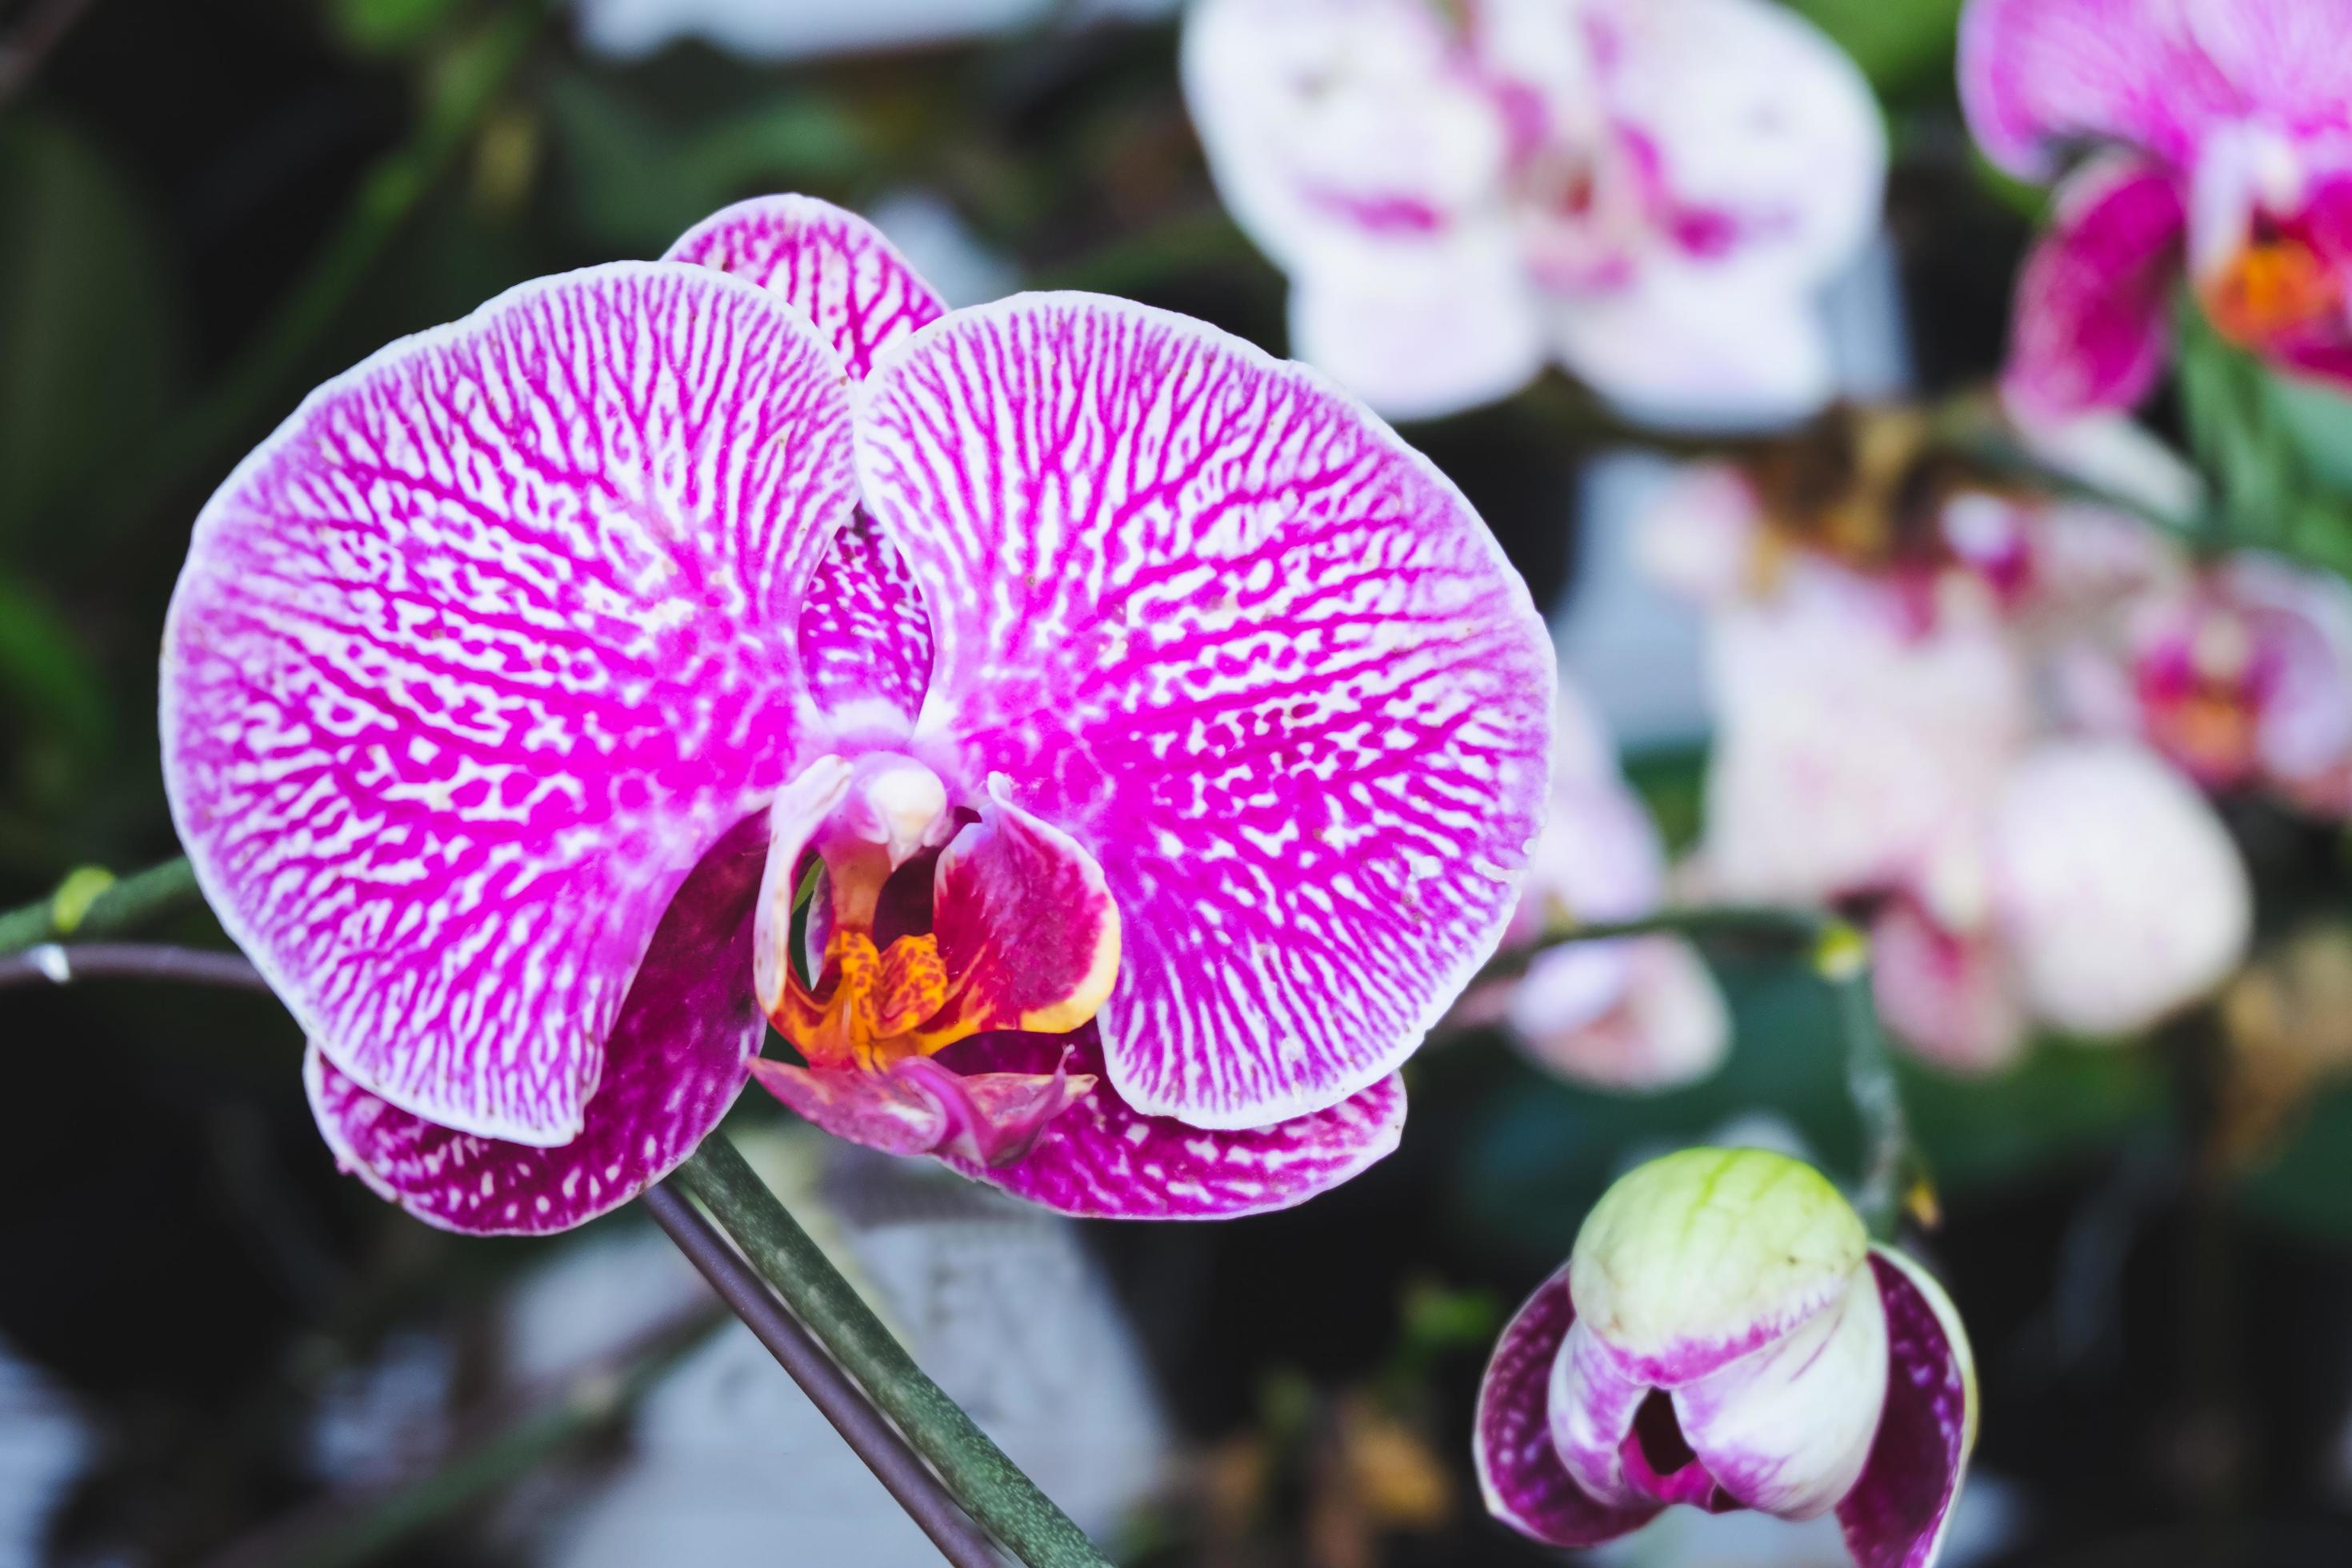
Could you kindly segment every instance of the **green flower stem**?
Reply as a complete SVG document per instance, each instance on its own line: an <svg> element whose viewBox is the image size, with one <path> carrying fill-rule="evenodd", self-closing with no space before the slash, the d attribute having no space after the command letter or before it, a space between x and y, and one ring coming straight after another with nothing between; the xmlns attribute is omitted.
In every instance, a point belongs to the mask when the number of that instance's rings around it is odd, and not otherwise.
<svg viewBox="0 0 2352 1568"><path fill-rule="evenodd" d="M116 933L201 900L191 865L181 858L115 880L101 871L87 868L71 874L50 897L0 915L0 955L20 952L39 944L67 938L104 936Z"/></svg>
<svg viewBox="0 0 2352 1568"><path fill-rule="evenodd" d="M1815 971L1833 993L1846 1050L1846 1085L1864 1131L1863 1176L1854 1203L1875 1239L1891 1240L1908 1205L1931 1214L1932 1194L1924 1159L1913 1142L1900 1089L1881 1030L1872 984L1868 938L1848 921L1827 910L1766 905L1726 905L1667 910L1633 921L1583 924L1548 933L1532 945L1498 956L1482 973L1482 980L1521 973L1538 953L1562 944L1653 934L1750 937L1790 944L1805 952Z"/></svg>
<svg viewBox="0 0 2352 1568"><path fill-rule="evenodd" d="M713 1133L669 1178L699 1202L797 1316L932 1466L965 1510L1030 1568L1110 1568L1090 1541L922 1370L722 1134Z"/></svg>

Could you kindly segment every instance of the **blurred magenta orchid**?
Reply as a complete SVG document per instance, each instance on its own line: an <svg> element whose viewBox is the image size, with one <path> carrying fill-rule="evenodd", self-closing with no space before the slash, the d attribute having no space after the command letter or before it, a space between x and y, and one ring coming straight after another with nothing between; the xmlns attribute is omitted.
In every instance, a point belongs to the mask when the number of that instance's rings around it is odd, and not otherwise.
<svg viewBox="0 0 2352 1568"><path fill-rule="evenodd" d="M461 321L395 344L321 388L235 472L202 513L166 628L162 730L175 821L213 906L310 1035L308 1079L321 1128L345 1166L426 1220L458 1230L552 1231L614 1207L690 1153L753 1072L803 1116L856 1142L938 1158L1026 1198L1087 1215L1204 1217L1284 1206L1346 1178L1394 1147L1404 1108L1395 1069L1491 951L1511 910L1545 803L1552 658L1525 588L1460 494L1383 426L1310 375L1190 320L1095 295L1030 295L951 315L863 219L785 196L739 205L698 226L661 262L609 265L523 285ZM769 1019L803 1059L757 1059Z"/></svg>
<svg viewBox="0 0 2352 1568"><path fill-rule="evenodd" d="M1673 1503L1806 1521L1834 1510L1853 1561L1864 1568L1928 1568L1937 1553L1974 1444L1979 1405L1971 1352L1957 1312L1937 1283L1896 1250L1871 1245L1859 1215L1817 1171L1787 1156L1759 1150L1690 1149L1646 1163L1617 1181L1584 1222L1569 1264L1537 1290L1505 1330L1487 1369L1476 1416L1474 1454L1489 1512L1528 1536L1558 1546L1588 1547L1635 1531Z"/></svg>
<svg viewBox="0 0 2352 1568"><path fill-rule="evenodd" d="M2184 274L2218 331L2288 368L2352 384L2352 56L2344 48L2341 10L2305 0L2195 0L2159 5L2131 0L1971 0L1960 29L1960 88L1971 126L1988 158L2009 174L2038 182L2063 173L2052 226L2021 273L2006 392L2021 413L2045 416L2135 404L2151 388L2168 356L2170 297ZM2068 173L2062 160L2082 147L2091 150Z"/></svg>
<svg viewBox="0 0 2352 1568"><path fill-rule="evenodd" d="M1705 1077L1719 1065L1730 1044L1730 1019L1720 991L1693 944L1681 937L1662 934L1556 945L1536 954L1526 970L1490 999L1475 990L1464 1006L1494 1011L1512 1039L1538 1063L1572 1081L1627 1091L1669 1088ZM1506 950L1538 940L1549 931L1639 918L1655 912L1664 897L1666 871L1664 846L1649 813L1621 774L1614 749L1588 703L1563 681L1556 718L1549 813L1504 943Z"/></svg>
<svg viewBox="0 0 2352 1568"><path fill-rule="evenodd" d="M2115 637L2078 640L2063 670L2075 716L2095 730L2141 736L2205 787L2220 791L2265 785L2308 811L2337 818L2352 814L2352 589L2333 574L2309 571L2269 556L2245 552L2149 586L2117 615Z"/></svg>
<svg viewBox="0 0 2352 1568"><path fill-rule="evenodd" d="M1833 374L1816 294L1876 227L1884 178L1885 142L1874 100L1853 64L1808 24L1766 0L1487 0L1459 7L1428 0L1206 0L1190 17L1183 53L1186 94L1221 190L1240 224L1292 279L1292 347L1393 416L1436 416L1509 394L1555 359L1635 413L1662 419L1757 422L1799 416L1829 398Z"/></svg>
<svg viewBox="0 0 2352 1568"><path fill-rule="evenodd" d="M1983 816L1949 833L1927 864L1882 905L1873 926L1874 981L1880 1011L1893 1029L1919 1054L1958 1071L1992 1071L2017 1060L2035 1025L2092 1040L2139 1031L2216 988L2242 962L2252 931L2252 890L2247 872L2222 824L2191 785L2148 751L2123 742L2075 740L2043 742L2014 763Z"/></svg>

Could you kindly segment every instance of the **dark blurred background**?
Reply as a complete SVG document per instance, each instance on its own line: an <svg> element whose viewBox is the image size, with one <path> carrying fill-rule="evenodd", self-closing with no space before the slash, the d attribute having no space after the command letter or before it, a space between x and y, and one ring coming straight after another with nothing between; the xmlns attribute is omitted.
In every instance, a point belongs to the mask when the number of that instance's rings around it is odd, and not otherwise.
<svg viewBox="0 0 2352 1568"><path fill-rule="evenodd" d="M39 897L78 865L133 868L175 853L158 782L152 715L157 632L195 509L242 453L327 374L530 276L660 249L709 209L760 191L804 190L874 213L952 297L1035 286L1097 288L1184 310L1280 349L1282 282L1221 215L1176 90L1174 16L1043 4L743 5L831 52L761 60L661 31L646 0L572 11L509 0L38 0L0 5L0 905ZM551 1243L461 1240L426 1230L337 1174L303 1105L297 1031L267 998L121 985L0 994L0 1563L921 1563L923 1548L771 1366L713 1327L694 1287L634 1214ZM736 1120L946 1381L1129 1563L1391 1565L1539 1561L1478 1507L1465 1441L1477 1371L1501 1316L1565 1255L1585 1205L1631 1157L1740 1124L1850 1170L1858 1148L1823 997L1801 972L1736 948L1718 953L1741 1042L1727 1071L1698 1088L1633 1101L1569 1089L1476 1036L1417 1058L1411 1136L1386 1164L1297 1213L1214 1226L1095 1227L1004 1214L953 1183L822 1146L755 1095ZM2205 1033L2193 1018L2142 1052L2039 1054L2017 1075L1912 1096L1946 1212L1929 1241L1977 1342L1987 1421L1952 1564L2323 1564L2352 1557L2352 1097L2296 1110L2261 1162L2210 1161ZM1886 104L1897 159L1888 216L1902 309L1880 326L1920 388L1960 385L1992 370L2031 210L1976 167L1951 98L1951 0L1814 0L1806 8L1864 63ZM1548 605L1578 585L1581 476L1625 435L1558 379L1494 409L1409 431L1473 497ZM1834 1538L1751 1521L1652 1532L1607 1562L1833 1564ZM1664 721L1630 765L1673 836L1692 830L1700 752ZM2248 824L2284 867L2334 862L2282 824ZM172 934L217 941L199 916Z"/></svg>

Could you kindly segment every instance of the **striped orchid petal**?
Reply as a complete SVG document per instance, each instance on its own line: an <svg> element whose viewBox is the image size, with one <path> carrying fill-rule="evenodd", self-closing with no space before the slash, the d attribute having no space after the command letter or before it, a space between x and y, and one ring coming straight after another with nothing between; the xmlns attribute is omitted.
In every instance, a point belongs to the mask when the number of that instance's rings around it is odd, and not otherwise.
<svg viewBox="0 0 2352 1568"><path fill-rule="evenodd" d="M672 896L707 849L785 775L806 709L790 640L805 584L852 502L849 405L839 359L800 315L739 280L686 267L626 263L543 280L500 297L464 321L396 344L320 390L235 472L201 514L166 627L162 704L166 778L180 834L215 908L336 1069L388 1103L460 1132L542 1147L580 1135L629 985Z"/></svg>
<svg viewBox="0 0 2352 1568"><path fill-rule="evenodd" d="M1258 1128L1333 1106L1393 1071L1494 947L1541 818L1553 665L1525 587L1457 491L1375 419L1310 375L1185 318L1090 295L1036 295L955 314L882 356L859 414L859 466L866 504L898 543L933 616L934 674L914 744L964 801L1001 773L1012 803L1068 834L1098 862L1121 917L1123 961L1101 1020L1108 1079L1129 1107L1206 1128Z"/></svg>
<svg viewBox="0 0 2352 1568"><path fill-rule="evenodd" d="M401 1110L359 1086L312 1043L304 1073L314 1113L340 1163L382 1195L441 1228L483 1234L543 1234L571 1227L620 1205L674 1168L721 1119L741 1089L766 1027L751 993L752 900L759 885L764 823L755 816L723 837L678 891L653 940L606 1045L604 1068L578 1137L560 1147L541 1148L459 1132Z"/></svg>

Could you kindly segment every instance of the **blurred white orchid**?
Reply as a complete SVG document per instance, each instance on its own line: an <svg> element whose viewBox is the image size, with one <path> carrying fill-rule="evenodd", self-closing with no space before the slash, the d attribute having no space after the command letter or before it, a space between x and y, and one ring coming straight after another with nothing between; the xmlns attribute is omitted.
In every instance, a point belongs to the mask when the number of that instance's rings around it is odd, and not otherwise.
<svg viewBox="0 0 2352 1568"><path fill-rule="evenodd" d="M1426 0L1206 0L1191 14L1183 58L1187 97L1221 190L1238 221L1292 279L1292 349L1394 417L1439 416L1507 395L1555 359L1637 416L1676 422L1761 423L1802 416L1832 395L1832 364L1816 295L1856 255L1878 223L1886 152L1874 100L1854 65L1808 24L1768 0L1498 0L1458 9Z"/></svg>

